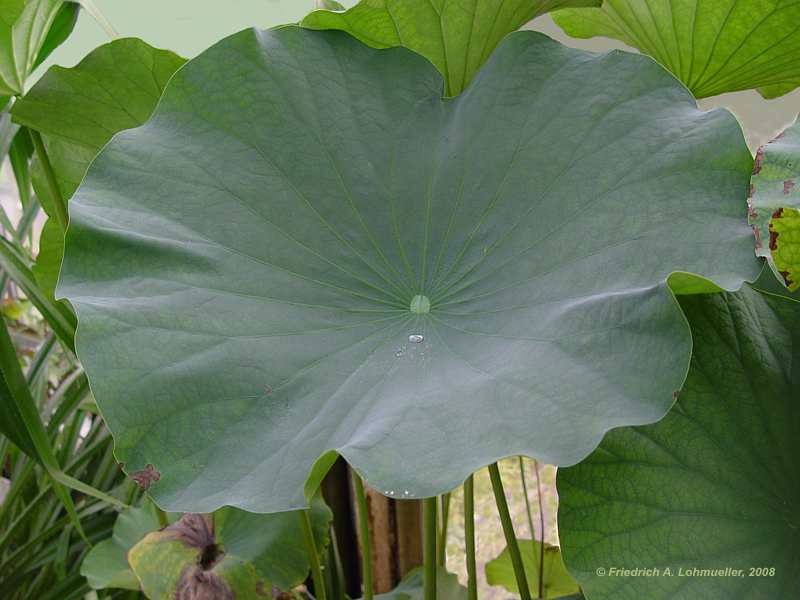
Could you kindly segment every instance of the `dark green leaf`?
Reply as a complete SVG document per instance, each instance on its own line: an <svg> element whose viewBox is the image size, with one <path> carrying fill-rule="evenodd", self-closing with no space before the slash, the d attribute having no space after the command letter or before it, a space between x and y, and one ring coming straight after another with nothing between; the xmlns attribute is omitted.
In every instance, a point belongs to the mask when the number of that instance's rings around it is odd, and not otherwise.
<svg viewBox="0 0 800 600"><path fill-rule="evenodd" d="M537 16L558 8L581 6L599 6L600 0L457 0L363 0L347 11L314 11L302 21L302 26L314 29L336 29L345 31L372 47L381 48L403 46L424 56L444 75L445 95L456 95L463 90L503 37Z"/></svg>
<svg viewBox="0 0 800 600"><path fill-rule="evenodd" d="M14 175L21 204L25 207L29 205L31 186L30 163L33 149L29 134L26 128L22 127L16 133L12 141L9 151L9 159Z"/></svg>
<svg viewBox="0 0 800 600"><path fill-rule="evenodd" d="M39 286L48 297L53 297L63 255L64 235L58 223L53 219L47 219L41 231L39 241L39 251L36 262L32 267L32 271Z"/></svg>
<svg viewBox="0 0 800 600"><path fill-rule="evenodd" d="M10 107L9 98L0 98L0 163L1 165L7 154L19 127L11 122L9 111Z"/></svg>
<svg viewBox="0 0 800 600"><path fill-rule="evenodd" d="M553 18L570 36L581 38L603 36L620 40L652 56L672 72L699 98L733 91L757 88L766 99L789 93L800 84L800 4L795 0L718 0L703 2L695 0L605 0L600 8L568 9L554 13Z"/></svg>
<svg viewBox="0 0 800 600"><path fill-rule="evenodd" d="M656 421L666 413L687 369L691 344L688 327L665 281L673 271L698 273L729 290L759 273L744 208L752 161L737 123L727 111L700 112L685 88L649 58L622 53L601 56L569 49L534 31L514 33L501 43L470 89L455 99L441 100L441 78L427 61L403 49L372 51L344 33L287 28L234 34L178 71L148 124L116 135L96 158L74 200L61 288L80 314L79 354L116 442L116 456L134 471L152 464L162 475L150 490L162 507L208 511L226 503L262 513L304 506L304 483L319 456L340 452L381 492L400 497L427 496L453 489L475 468L510 454L529 454L549 463L573 464L592 451L608 428Z"/></svg>
<svg viewBox="0 0 800 600"><path fill-rule="evenodd" d="M800 411L796 410L800 380L800 302L744 289L738 293L688 297L680 299L691 325L695 343L690 372L676 404L664 420L652 426L620 428L609 433L599 448L584 463L558 472L559 528L564 560L591 600L692 600L700 598L771 599L800 597L800 553L796 542L800 501L800 479L795 458L800 454ZM608 569L659 568L659 574L625 576ZM694 569L722 569L716 574L691 574ZM605 576L598 576L596 569L606 569Z"/></svg>
<svg viewBox="0 0 800 600"><path fill-rule="evenodd" d="M78 3L71 1L66 1L62 3L50 27L44 42L38 52L34 65L35 68L48 58L52 52L66 40L73 30L78 18L80 8Z"/></svg>
<svg viewBox="0 0 800 600"><path fill-rule="evenodd" d="M518 541L526 575L531 594L534 598L552 599L561 598L568 595L577 593L581 590L564 565L560 550L557 546L544 544L544 575L542 588L543 594L539 596L539 563L542 546L541 542L524 539ZM487 583L494 586L502 586L512 593L518 593L518 588L507 546L499 556L487 563L485 567Z"/></svg>

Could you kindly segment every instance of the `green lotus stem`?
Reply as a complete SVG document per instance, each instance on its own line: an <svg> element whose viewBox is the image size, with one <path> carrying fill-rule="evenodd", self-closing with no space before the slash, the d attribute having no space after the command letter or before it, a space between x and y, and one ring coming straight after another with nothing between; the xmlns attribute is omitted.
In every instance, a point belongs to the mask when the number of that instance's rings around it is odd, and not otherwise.
<svg viewBox="0 0 800 600"><path fill-rule="evenodd" d="M352 471L358 514L361 551L362 581L362 596L363 600L372 600L373 596L372 565L367 506L363 483L359 475L354 471Z"/></svg>
<svg viewBox="0 0 800 600"><path fill-rule="evenodd" d="M150 501L151 501L155 510L157 519L159 524L159 528L162 529L168 526L168 519L166 513L156 504L154 500L150 496Z"/></svg>
<svg viewBox="0 0 800 600"><path fill-rule="evenodd" d="M45 176L45 180L48 190L53 201L53 207L56 219L63 230L66 230L68 223L68 213L65 201L58 186L57 180L51 163L40 134L37 130L29 129L30 136L35 151Z"/></svg>
<svg viewBox="0 0 800 600"><path fill-rule="evenodd" d="M449 492L441 496L441 520L440 535L438 543L438 564L443 567L446 565L446 546L450 503L451 495Z"/></svg>
<svg viewBox="0 0 800 600"><path fill-rule="evenodd" d="M543 574L541 570L541 560L543 559L544 545L544 527L541 528L542 534L541 544L539 554L536 550L536 533L534 528L531 508L528 493L523 457L518 457L520 475L524 498L528 523L532 542L533 564L537 566L538 571L537 575L539 583L538 595L541 598L543 594ZM540 517L543 517L541 510L541 497L540 500Z"/></svg>
<svg viewBox="0 0 800 600"><path fill-rule="evenodd" d="M424 576L424 600L436 600L437 594L437 555L436 551L437 537L437 507L438 499L436 496L423 499L423 554Z"/></svg>
<svg viewBox="0 0 800 600"><path fill-rule="evenodd" d="M513 568L521 600L531 600L531 597L518 544L506 499L498 464L495 462L488 467L496 503Z"/></svg>
<svg viewBox="0 0 800 600"><path fill-rule="evenodd" d="M302 510L298 512L305 544L309 559L314 587L314 593L317 600L327 600L326 595L325 583L323 577L316 545L314 538L313 531L309 515L309 510Z"/></svg>
<svg viewBox="0 0 800 600"><path fill-rule="evenodd" d="M536 478L537 490L537 497L539 509L541 537L541 544L539 556L539 596L543 597L544 582L545 576L544 568L545 534L545 528L542 493L539 466L538 461L534 460L534 466Z"/></svg>
<svg viewBox="0 0 800 600"><path fill-rule="evenodd" d="M464 484L464 520L465 542L466 566L468 576L467 589L467 600L477 600L477 575L475 541L474 508L474 478L472 474L466 480Z"/></svg>
<svg viewBox="0 0 800 600"><path fill-rule="evenodd" d="M332 597L338 600L346 600L346 593L344 588L345 576L338 548L338 542L335 529L332 523L329 528L330 541L327 552L327 561L328 565L326 570L330 583Z"/></svg>

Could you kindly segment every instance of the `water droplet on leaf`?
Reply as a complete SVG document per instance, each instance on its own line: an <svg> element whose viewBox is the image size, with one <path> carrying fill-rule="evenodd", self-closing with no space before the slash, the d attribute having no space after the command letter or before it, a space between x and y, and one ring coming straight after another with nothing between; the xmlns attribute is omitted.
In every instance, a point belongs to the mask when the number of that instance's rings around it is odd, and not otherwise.
<svg viewBox="0 0 800 600"><path fill-rule="evenodd" d="M420 343L424 340L424 336L420 334L413 334L409 335L408 340L411 343L416 343L414 344Z"/></svg>

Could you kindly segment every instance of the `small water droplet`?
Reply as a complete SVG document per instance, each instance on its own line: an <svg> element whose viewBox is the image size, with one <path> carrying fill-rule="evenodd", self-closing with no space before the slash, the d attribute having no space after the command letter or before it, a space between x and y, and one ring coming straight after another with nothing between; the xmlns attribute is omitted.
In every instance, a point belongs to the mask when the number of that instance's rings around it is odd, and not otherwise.
<svg viewBox="0 0 800 600"><path fill-rule="evenodd" d="M412 334L408 336L408 341L415 344L420 343L424 340L424 336L420 334Z"/></svg>
<svg viewBox="0 0 800 600"><path fill-rule="evenodd" d="M400 357L402 357L404 353L402 349L400 349L396 351L395 356L399 358Z"/></svg>

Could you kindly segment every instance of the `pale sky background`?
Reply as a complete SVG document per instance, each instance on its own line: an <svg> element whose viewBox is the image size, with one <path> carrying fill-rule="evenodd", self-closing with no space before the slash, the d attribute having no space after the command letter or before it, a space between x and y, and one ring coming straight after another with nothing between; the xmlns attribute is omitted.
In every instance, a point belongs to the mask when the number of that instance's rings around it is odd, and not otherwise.
<svg viewBox="0 0 800 600"><path fill-rule="evenodd" d="M250 26L268 27L297 21L314 8L314 0L226 0L222 2L209 0L93 0L121 36L139 36L153 46L170 49L187 58L192 57L223 37ZM742 125L748 143L752 149L766 142L792 122L800 111L800 89L779 99L765 101L754 91L729 94L701 101L700 106L706 109L721 106L728 108L736 115ZM91 50L109 40L107 35L88 13L82 10L74 33L43 66L56 63L66 66L73 66ZM604 51L614 48L626 48L622 43L605 39L578 40L567 36L553 23L548 15L534 21L528 28L539 30L570 46L596 51ZM343 5L352 7L356 0L342 0Z"/></svg>

